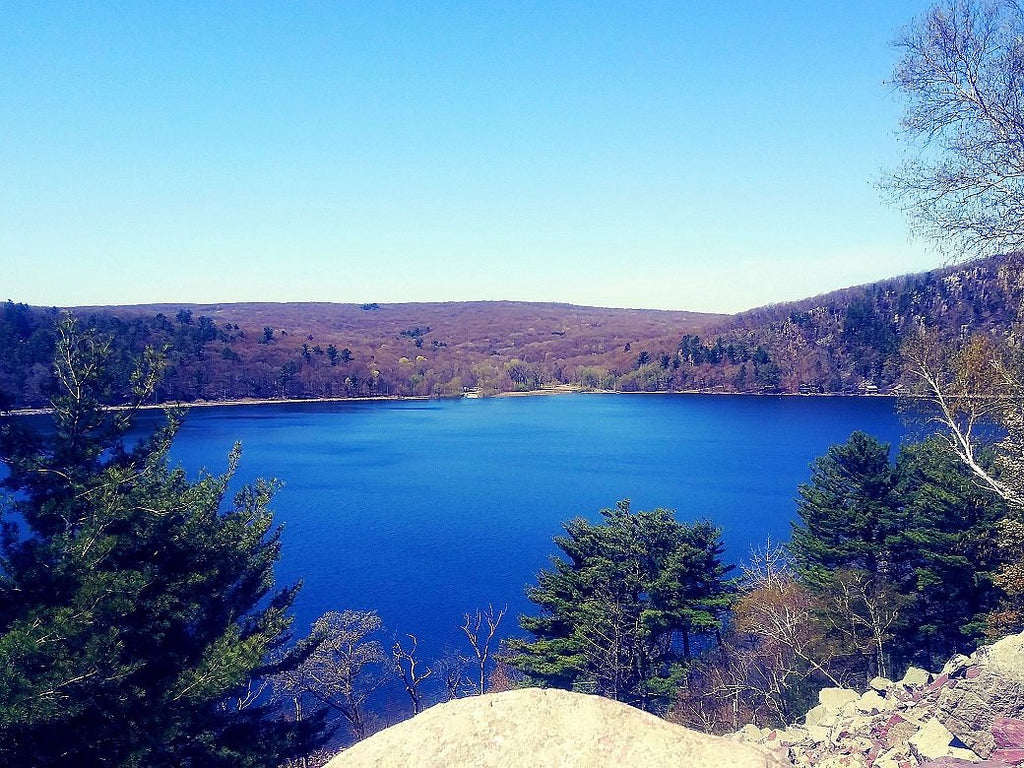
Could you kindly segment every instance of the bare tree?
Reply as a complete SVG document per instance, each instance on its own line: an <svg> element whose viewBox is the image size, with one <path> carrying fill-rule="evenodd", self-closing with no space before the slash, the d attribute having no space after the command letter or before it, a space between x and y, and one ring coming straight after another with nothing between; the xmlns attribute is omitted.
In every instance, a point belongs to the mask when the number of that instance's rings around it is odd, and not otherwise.
<svg viewBox="0 0 1024 768"><path fill-rule="evenodd" d="M408 650L402 645L401 641L396 640L392 647L392 654L397 672L402 680L406 691L410 698L414 716L422 711L423 706L421 693L419 688L420 684L431 676L434 671L429 667L424 666L423 671L417 672L420 662L416 655L419 640L413 635L407 634L411 644Z"/></svg>
<svg viewBox="0 0 1024 768"><path fill-rule="evenodd" d="M376 611L332 611L323 615L314 623L312 633L320 643L306 660L293 671L277 679L276 684L280 692L292 698L296 708L296 718L302 718L302 697L307 695L340 714L348 725L353 737L359 740L369 735L371 724L366 700L388 679L384 673L386 656L380 641L369 638L382 629L382 623Z"/></svg>
<svg viewBox="0 0 1024 768"><path fill-rule="evenodd" d="M907 213L914 229L957 255L1007 253L1000 273L1020 299L1024 285L1024 10L1019 0L942 0L901 34L895 44L902 54L891 84L908 99L902 127L914 150L882 186ZM1024 549L1024 369L1019 329L1001 344L975 338L955 351L924 333L904 349L911 394L931 406L953 453L974 473L980 483L1007 502L1011 513L1001 524L1002 548L1011 564ZM1008 596L1001 617L992 624L1014 632L1024 625L1024 573L1009 564L995 579ZM995 424L1005 435L997 443L978 435L979 425ZM992 468L979 460L979 449L986 444L994 449L996 461ZM1024 302L1014 309L1024 318Z"/></svg>
<svg viewBox="0 0 1024 768"><path fill-rule="evenodd" d="M510 649L508 639L501 639L497 651L493 654L494 666L488 680L488 691L494 693L512 690L524 681L525 675L511 664L511 660L515 653Z"/></svg>
<svg viewBox="0 0 1024 768"><path fill-rule="evenodd" d="M489 605L485 611L478 609L473 614L465 613L460 628L467 639L475 657L475 678L472 683L475 693L482 695L486 691L487 671L495 642L496 633L502 619L507 611L507 605L496 611L493 605Z"/></svg>
<svg viewBox="0 0 1024 768"><path fill-rule="evenodd" d="M1024 549L1024 366L1014 338L1004 345L976 335L955 351L942 344L931 334L922 332L904 346L907 385L906 390L918 412L924 408L948 443L953 454L967 466L981 484L1007 503L1010 512L999 524L998 546L1005 556L1005 563L996 574L995 583L1006 594L1002 604L990 618L988 631L996 635L1019 631L1024 625L1024 567L1020 564ZM985 462L981 458L985 450L991 451L995 461ZM993 425L1001 435L997 440L992 437Z"/></svg>
<svg viewBox="0 0 1024 768"><path fill-rule="evenodd" d="M917 335L908 340L903 349L905 380L904 393L912 397L912 406L919 412L923 409L930 422L937 425L952 451L987 488L1012 505L1020 507L1024 500L1024 424L1022 418L1024 399L1024 382L1020 381L1018 367L1006 359L1006 350L985 337L975 336L955 351L940 341L934 333L922 329ZM1003 424L1006 434L997 447L1003 472L999 477L981 462L979 452L992 441L983 431L994 424Z"/></svg>
<svg viewBox="0 0 1024 768"><path fill-rule="evenodd" d="M675 700L666 714L667 720L708 733L732 733L744 724L759 721L757 710L751 703L752 686L749 677L760 661L756 646L732 638L700 658L689 670L686 685L678 690Z"/></svg>
<svg viewBox="0 0 1024 768"><path fill-rule="evenodd" d="M734 620L737 630L754 636L778 660L771 674L776 677L765 694L766 699L790 686L793 678L806 675L808 671L823 678L833 685L842 686L846 682L832 666L838 650L823 638L817 617L820 607L814 596L797 582L788 552L784 547L772 545L769 539L764 549L753 549L750 563L743 566L743 593L734 610Z"/></svg>
<svg viewBox="0 0 1024 768"><path fill-rule="evenodd" d="M901 53L891 84L908 99L901 127L913 146L907 160L882 185L907 214L915 231L958 254L1024 251L1024 14L1016 0L950 0L935 6L902 33L894 43Z"/></svg>
<svg viewBox="0 0 1024 768"><path fill-rule="evenodd" d="M450 701L457 698L461 695L467 667L470 660L449 646L434 663L433 668L444 687L443 700Z"/></svg>
<svg viewBox="0 0 1024 768"><path fill-rule="evenodd" d="M768 542L765 547L752 550L749 562L742 566L741 593L734 607L730 631L719 645L702 655L690 668L685 688L681 690L668 715L673 721L710 732L731 732L749 721L763 726L788 724L802 713L822 684L844 687L849 681L843 666L843 648L828 632L830 628L820 618L827 606L797 581L787 549Z"/></svg>
<svg viewBox="0 0 1024 768"><path fill-rule="evenodd" d="M835 574L831 582L833 587L826 600L826 619L832 628L843 638L845 647L856 648L870 660L868 677L879 675L885 678L889 673L889 644L893 637L893 628L900 616L901 610L909 600L909 596L901 595L870 573L857 569L842 569Z"/></svg>

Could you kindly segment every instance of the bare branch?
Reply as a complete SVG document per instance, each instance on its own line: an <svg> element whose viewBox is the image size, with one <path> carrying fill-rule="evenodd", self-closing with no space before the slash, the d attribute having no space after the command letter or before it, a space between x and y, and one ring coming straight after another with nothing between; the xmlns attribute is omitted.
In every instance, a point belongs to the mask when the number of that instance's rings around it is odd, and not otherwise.
<svg viewBox="0 0 1024 768"><path fill-rule="evenodd" d="M477 693L482 694L486 692L486 672L492 651L492 645L499 625L507 610L507 604L497 611L489 604L486 611L477 610L474 614L465 613L460 628L466 637L476 658L476 667L477 677L473 684Z"/></svg>

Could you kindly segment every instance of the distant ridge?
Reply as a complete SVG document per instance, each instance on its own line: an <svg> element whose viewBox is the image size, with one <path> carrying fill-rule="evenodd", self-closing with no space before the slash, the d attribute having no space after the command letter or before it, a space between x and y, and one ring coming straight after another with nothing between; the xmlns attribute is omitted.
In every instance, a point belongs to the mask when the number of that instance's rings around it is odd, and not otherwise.
<svg viewBox="0 0 1024 768"><path fill-rule="evenodd" d="M208 401L372 397L452 397L575 388L584 390L847 394L890 391L900 375L900 344L908 331L925 324L951 340L975 332L1002 334L1016 323L1022 295L1016 259L993 258L849 288L798 301L757 308L731 316L679 311L585 307L566 304L506 301L442 302L389 304L275 303L167 304L72 308L82 325L113 335L112 366L125 368L146 345L166 349L171 368L158 393L159 401ZM45 405L53 384L50 371L57 311L8 302L0 313L0 409Z"/></svg>
<svg viewBox="0 0 1024 768"><path fill-rule="evenodd" d="M704 390L771 391L790 393L834 393L887 392L898 382L901 366L900 348L907 334L923 326L936 330L946 341L955 341L977 332L995 336L1007 333L1018 321L1024 294L1019 257L998 256L856 286L793 302L780 303L749 310L708 326L698 337L684 336L679 347L693 387ZM744 361L729 353L730 349L764 350L751 361Z"/></svg>

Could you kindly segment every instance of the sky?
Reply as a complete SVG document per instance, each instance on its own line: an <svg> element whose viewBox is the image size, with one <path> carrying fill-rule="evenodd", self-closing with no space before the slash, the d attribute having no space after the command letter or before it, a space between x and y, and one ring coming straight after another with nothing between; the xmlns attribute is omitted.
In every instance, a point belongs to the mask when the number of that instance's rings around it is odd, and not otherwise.
<svg viewBox="0 0 1024 768"><path fill-rule="evenodd" d="M732 312L942 265L942 258L925 242L911 240L903 215L883 200L875 184L901 158L899 96L886 83L897 57L892 38L929 7L915 0L804 0L448 2L63 2L0 0L0 298L38 305L300 301L377 302L491 300L553 301L587 305Z"/></svg>

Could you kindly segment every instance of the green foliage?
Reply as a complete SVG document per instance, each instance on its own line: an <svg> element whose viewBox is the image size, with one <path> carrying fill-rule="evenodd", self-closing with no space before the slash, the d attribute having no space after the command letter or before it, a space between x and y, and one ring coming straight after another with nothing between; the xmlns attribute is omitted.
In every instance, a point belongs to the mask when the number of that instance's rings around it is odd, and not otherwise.
<svg viewBox="0 0 1024 768"><path fill-rule="evenodd" d="M1018 517L1006 517L997 524L1000 551L1004 556L1003 567L995 574L994 581L1006 596L1004 602L993 611L989 618L988 635L993 636L1019 631L1024 622L1024 522Z"/></svg>
<svg viewBox="0 0 1024 768"><path fill-rule="evenodd" d="M41 402L48 396L51 379L48 362L52 360L54 345L53 312L34 310L26 305L7 301L0 311L0 410L23 406L28 402Z"/></svg>
<svg viewBox="0 0 1024 768"><path fill-rule="evenodd" d="M532 680L545 685L586 690L649 709L657 709L665 705L680 682L695 639L715 636L732 598L734 586L724 578L730 568L721 563L720 531L706 522L687 525L677 522L670 510L631 511L628 500L601 512L604 522L597 525L578 518L565 525L567 535L554 540L567 559L553 559L553 569L539 572L537 585L528 588L528 597L542 609L540 616L520 617L520 624L535 640L515 642L513 664Z"/></svg>
<svg viewBox="0 0 1024 768"><path fill-rule="evenodd" d="M229 766L277 765L300 746L302 734L244 695L249 680L265 672L265 661L286 641L295 587L274 591L273 567L279 555L279 535L268 507L276 485L262 481L241 489L228 504L225 496L239 456L236 448L223 476L204 474L194 482L168 465L167 454L182 414L170 411L166 425L134 444L126 439L134 410L110 411L102 407L118 388L104 365L111 344L97 334L80 334L71 320L60 327L54 373L62 389L53 402L53 429L44 434L31 433L15 418L2 421L0 457L9 469L0 569L0 758L6 765ZM149 355L132 378L136 404L146 398L160 372L160 358ZM309 721L306 736L319 726Z"/></svg>
<svg viewBox="0 0 1024 768"><path fill-rule="evenodd" d="M858 375L870 379L878 376L881 371L881 360L892 357L897 351L899 344L894 320L883 315L881 308L872 296L864 296L850 302L847 306L841 332L844 345L856 361L854 369Z"/></svg>
<svg viewBox="0 0 1024 768"><path fill-rule="evenodd" d="M886 553L886 539L895 525L895 477L889 462L889 446L861 432L854 432L846 444L831 446L825 455L814 461L810 483L800 486L797 508L801 523L793 528L792 550L803 579L821 588L828 584L832 573L839 568L855 568L877 574Z"/></svg>
<svg viewBox="0 0 1024 768"><path fill-rule="evenodd" d="M1000 548L999 521L1006 516L1006 506L995 494L983 488L965 465L952 455L946 442L934 436L924 442L905 446L897 459L898 492L903 512L901 524L890 540L901 575L900 590L913 596L912 608L898 638L905 658L916 653L923 663L940 661L954 653L971 651L984 639L991 612L997 609L1002 591L995 576L1010 555ZM991 467L992 455L982 455L981 461Z"/></svg>
<svg viewBox="0 0 1024 768"><path fill-rule="evenodd" d="M894 465L889 461L889 447L858 431L845 444L834 446L813 464L811 482L800 487L797 509L801 522L794 527L791 547L800 581L820 598L821 618L863 674L886 673L915 662L930 665L956 652L971 651L983 636L987 614L997 606L1001 592L993 580L1003 557L994 545L997 521L1006 513L1002 502L975 482L968 469L950 453L948 445L937 437L903 447Z"/></svg>

